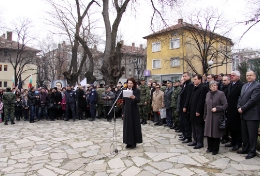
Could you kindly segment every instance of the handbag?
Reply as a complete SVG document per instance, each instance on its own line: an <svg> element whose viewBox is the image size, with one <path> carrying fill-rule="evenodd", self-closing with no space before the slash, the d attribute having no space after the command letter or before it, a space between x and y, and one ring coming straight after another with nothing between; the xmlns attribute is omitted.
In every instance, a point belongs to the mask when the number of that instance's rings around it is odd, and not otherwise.
<svg viewBox="0 0 260 176"><path fill-rule="evenodd" d="M223 110L221 117L219 120L219 129L223 130L226 129L226 123L225 110Z"/></svg>
<svg viewBox="0 0 260 176"><path fill-rule="evenodd" d="M163 109L159 109L160 113L161 119L165 119L166 117L166 108L161 108Z"/></svg>

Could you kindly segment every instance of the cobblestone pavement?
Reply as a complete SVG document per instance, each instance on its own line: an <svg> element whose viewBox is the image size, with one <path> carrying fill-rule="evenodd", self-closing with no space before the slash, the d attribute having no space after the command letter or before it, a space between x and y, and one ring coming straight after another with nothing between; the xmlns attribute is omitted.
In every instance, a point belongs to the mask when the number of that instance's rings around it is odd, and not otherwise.
<svg viewBox="0 0 260 176"><path fill-rule="evenodd" d="M48 121L42 121L32 124L21 121L13 125L6 126L1 123L0 148L0 175L12 175L16 176L25 175L36 175L51 176L60 175L73 176L86 175L90 176L117 175L130 176L134 175L143 176L149 176L156 175L160 176L177 175L189 176L190 175L260 175L260 158L258 157L248 160L245 159L245 155L239 155L233 152L221 145L220 154L214 156L210 154L206 153L206 147L196 150L179 142L177 134L174 131L164 127L154 127L152 123L142 126L143 138L144 143L137 145L137 149L131 150L125 149L122 143L122 120L118 119L116 123L117 131L117 148L120 152L116 155L112 154L115 150L111 144L113 140L113 133L114 123L103 120L98 120L91 122L86 120L73 122L57 121L52 122Z"/></svg>

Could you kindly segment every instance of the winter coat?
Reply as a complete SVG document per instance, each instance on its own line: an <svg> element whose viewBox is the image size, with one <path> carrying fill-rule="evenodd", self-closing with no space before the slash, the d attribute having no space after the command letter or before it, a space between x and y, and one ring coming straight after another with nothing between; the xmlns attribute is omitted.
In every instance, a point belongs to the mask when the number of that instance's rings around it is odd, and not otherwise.
<svg viewBox="0 0 260 176"><path fill-rule="evenodd" d="M225 96L223 92L218 90L214 92L208 92L206 96L204 112L205 127L204 132L204 136L216 138L220 138L225 134L225 130L220 130L219 127L219 121L222 116L223 112L226 110L227 106L227 101ZM212 108L216 108L216 112L212 112Z"/></svg>
<svg viewBox="0 0 260 176"><path fill-rule="evenodd" d="M28 102L29 106L35 106L36 104L36 96L35 92L32 92L31 89L28 93Z"/></svg>
<svg viewBox="0 0 260 176"><path fill-rule="evenodd" d="M122 98L124 99L123 106L123 143L127 144L131 144L142 143L142 135L140 121L139 109L137 103L141 102L140 101L140 90L138 89L133 89L133 94L135 97L135 99L126 98Z"/></svg>
<svg viewBox="0 0 260 176"><path fill-rule="evenodd" d="M67 104L71 104L76 102L76 94L74 90L66 90L65 92L66 102Z"/></svg>
<svg viewBox="0 0 260 176"><path fill-rule="evenodd" d="M228 106L226 112L227 112L226 117L227 117L227 121L228 129L231 130L241 131L241 124L240 113L238 112L237 105L238 101L241 91L243 84L239 79L232 87L232 82L230 83L228 87L227 98Z"/></svg>
<svg viewBox="0 0 260 176"><path fill-rule="evenodd" d="M48 99L48 93L46 92L40 92L39 95L40 99L39 97L40 103L40 105L47 105Z"/></svg>
<svg viewBox="0 0 260 176"><path fill-rule="evenodd" d="M102 102L104 102L103 106L112 106L114 102L115 96L113 92L111 91L107 92L103 92L101 96L103 97L101 97L104 101ZM110 99L107 99L107 97L110 97Z"/></svg>
<svg viewBox="0 0 260 176"><path fill-rule="evenodd" d="M187 115L187 111L185 112L183 112L183 108L189 109L188 108L190 107L188 107L192 91L194 86L192 82L190 81L192 80L187 80L182 86L182 87L179 98L180 103L178 108L177 109L179 110L179 114L182 116L186 116Z"/></svg>
<svg viewBox="0 0 260 176"><path fill-rule="evenodd" d="M153 93L152 106L154 112L158 112L160 109L164 107L164 92L160 90L159 89L158 94L155 90Z"/></svg>
<svg viewBox="0 0 260 176"><path fill-rule="evenodd" d="M171 88L167 88L165 91L164 96L164 104L166 109L170 109L171 103L171 99L172 93L174 88L172 86Z"/></svg>
<svg viewBox="0 0 260 176"><path fill-rule="evenodd" d="M84 91L80 89L78 89L77 92L78 103L78 107L82 108L86 108L87 104L86 101L86 96ZM84 95L85 97L83 97Z"/></svg>
<svg viewBox="0 0 260 176"><path fill-rule="evenodd" d="M88 96L88 103L92 105L95 105L96 104L98 99L98 95L95 89L93 87L90 91L89 95Z"/></svg>
<svg viewBox="0 0 260 176"><path fill-rule="evenodd" d="M198 86L194 86L190 100L188 112L189 116L190 123L191 122L203 123L204 119L203 118L204 112L204 108L206 95L208 92L208 88L203 84L199 84ZM198 116L196 116L196 112L197 113L201 114Z"/></svg>

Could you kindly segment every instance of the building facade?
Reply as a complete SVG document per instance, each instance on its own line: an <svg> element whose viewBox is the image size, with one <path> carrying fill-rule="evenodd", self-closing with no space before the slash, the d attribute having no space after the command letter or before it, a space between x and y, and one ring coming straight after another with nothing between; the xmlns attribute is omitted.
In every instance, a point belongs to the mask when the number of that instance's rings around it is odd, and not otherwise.
<svg viewBox="0 0 260 176"><path fill-rule="evenodd" d="M198 74L210 73L215 74L226 73L230 73L231 69L231 58L230 56L232 43L231 39L222 36L208 31L205 31L197 25L193 25L185 22L181 19L179 19L177 24L163 30L154 33L144 37L147 41L147 69L152 74L147 78L152 78L157 81L161 82L163 80L176 80L181 78L183 72L189 72L193 74L197 73ZM200 34L204 32L205 38L200 38ZM209 61L213 62L211 66Z"/></svg>
<svg viewBox="0 0 260 176"><path fill-rule="evenodd" d="M32 85L36 87L37 67L36 61L37 57L36 54L40 51L38 50L27 46L23 43L19 43L15 41L13 41L13 36L12 32L7 32L7 35L3 34L0 38L0 88L4 89L7 87L14 87L18 86L19 81L21 81L21 84L24 89L27 89L30 81L30 77L32 76ZM16 67L16 73L15 71L14 67L15 69Z"/></svg>

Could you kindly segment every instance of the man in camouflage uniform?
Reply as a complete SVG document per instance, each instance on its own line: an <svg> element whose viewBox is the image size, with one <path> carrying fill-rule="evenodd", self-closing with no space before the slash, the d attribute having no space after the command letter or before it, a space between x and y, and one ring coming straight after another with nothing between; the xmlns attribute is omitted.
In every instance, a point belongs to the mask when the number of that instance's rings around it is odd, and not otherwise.
<svg viewBox="0 0 260 176"><path fill-rule="evenodd" d="M146 124L147 124L148 115L149 111L150 99L150 90L148 86L146 84L145 86L145 81L144 77L141 77L140 82L141 80L141 85L139 86L140 92L140 103L138 103L139 107L140 117L142 121L141 120L141 124L145 125Z"/></svg>
<svg viewBox="0 0 260 176"><path fill-rule="evenodd" d="M100 84L100 85L99 89L98 87L96 91L98 96L97 105L98 117L96 118L101 118L103 115L104 114L103 111L104 100L102 98L102 93L105 92L105 87L104 89L103 84Z"/></svg>
<svg viewBox="0 0 260 176"><path fill-rule="evenodd" d="M178 80L177 79L174 83L174 89L172 93L171 102L171 106L170 106L172 109L173 114L172 112L173 118L172 116L173 122L173 127L172 125L171 129L175 129L178 128L179 124L179 115L177 111L178 96L179 96L181 89L180 85L180 81Z"/></svg>
<svg viewBox="0 0 260 176"><path fill-rule="evenodd" d="M8 125L8 120L10 117L11 123L11 124L15 124L14 122L14 118L15 104L14 106L16 98L14 93L12 92L10 87L7 87L6 89L6 93L4 93L3 97L3 101L5 108L5 116L7 116L3 119L5 119L5 123L3 124Z"/></svg>
<svg viewBox="0 0 260 176"><path fill-rule="evenodd" d="M165 91L167 87L167 81L165 80L162 81L161 91L165 92Z"/></svg>

